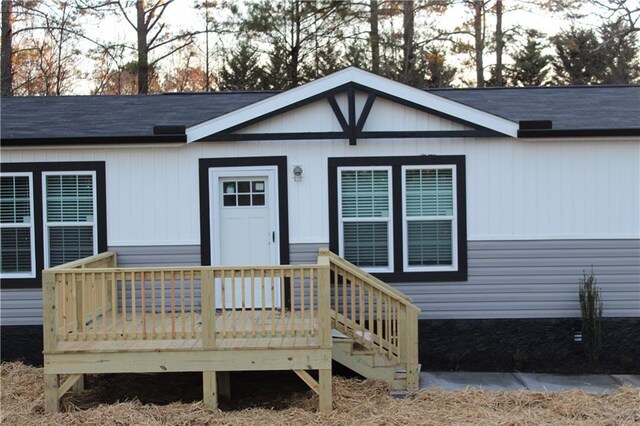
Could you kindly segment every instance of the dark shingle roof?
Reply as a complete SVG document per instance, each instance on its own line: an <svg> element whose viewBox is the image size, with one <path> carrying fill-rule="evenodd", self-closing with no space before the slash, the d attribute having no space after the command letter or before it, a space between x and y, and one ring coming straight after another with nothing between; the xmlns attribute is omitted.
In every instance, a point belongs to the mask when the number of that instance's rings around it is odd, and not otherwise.
<svg viewBox="0 0 640 426"><path fill-rule="evenodd" d="M624 129L631 128L640 129L640 85L620 85L616 86L580 86L558 87L500 88L470 89L436 89L429 92L502 117L515 122L523 120L553 120L553 129L574 130L599 129Z"/></svg>
<svg viewBox="0 0 640 426"><path fill-rule="evenodd" d="M184 94L108 96L13 97L1 99L2 116L1 139L28 138L117 137L152 136L154 125L181 125L190 126L219 116L272 96L278 92L216 92L199 94Z"/></svg>
<svg viewBox="0 0 640 426"><path fill-rule="evenodd" d="M174 94L134 96L73 96L51 97L18 97L1 99L1 137L3 141L22 139L58 138L105 138L153 136L153 127L157 125L182 125L189 126L208 120L267 98L278 92L222 92L195 94ZM640 86L600 86L521 88L453 89L431 89L432 93L508 119L515 122L523 120L552 120L554 130L625 129L640 129Z"/></svg>

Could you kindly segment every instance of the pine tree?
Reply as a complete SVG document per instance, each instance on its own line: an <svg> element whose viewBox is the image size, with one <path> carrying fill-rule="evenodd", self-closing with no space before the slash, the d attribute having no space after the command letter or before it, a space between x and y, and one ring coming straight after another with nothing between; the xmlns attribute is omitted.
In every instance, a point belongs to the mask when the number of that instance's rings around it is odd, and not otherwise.
<svg viewBox="0 0 640 426"><path fill-rule="evenodd" d="M557 54L557 58L554 64L554 69L556 73L556 82L564 84L581 85L602 83L606 68L606 58L604 54L604 49L599 48L600 43L594 31L587 29L573 27L569 30L561 33L551 38Z"/></svg>
<svg viewBox="0 0 640 426"><path fill-rule="evenodd" d="M437 49L434 49L426 54L426 72L427 76L424 82L424 86L433 88L442 87L450 87L453 80L457 73L457 69L446 64L446 58L443 52Z"/></svg>
<svg viewBox="0 0 640 426"><path fill-rule="evenodd" d="M604 61L606 68L602 77L602 82L608 84L613 84L634 83L640 81L640 66L639 49L637 41L637 33L629 31L629 27L622 21L617 21L603 25L600 29L600 34L602 39L600 47L603 51Z"/></svg>
<svg viewBox="0 0 640 426"><path fill-rule="evenodd" d="M535 30L528 30L526 39L521 47L511 55L513 59L513 64L507 69L507 76L511 84L515 86L539 86L546 83L549 69L549 65L552 59L551 55L542 54L542 51L545 47L541 33Z"/></svg>
<svg viewBox="0 0 640 426"><path fill-rule="evenodd" d="M251 45L250 41L246 38L242 38L239 43L235 51L226 59L223 67L220 72L218 85L220 90L259 90L265 88L265 71L259 63L258 53Z"/></svg>

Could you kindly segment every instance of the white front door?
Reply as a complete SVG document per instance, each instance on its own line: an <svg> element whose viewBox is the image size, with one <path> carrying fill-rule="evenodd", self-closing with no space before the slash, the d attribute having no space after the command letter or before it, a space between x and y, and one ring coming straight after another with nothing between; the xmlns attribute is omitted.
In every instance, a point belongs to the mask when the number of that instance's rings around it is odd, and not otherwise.
<svg viewBox="0 0 640 426"><path fill-rule="evenodd" d="M210 174L212 230L211 234L212 250L212 264L224 266L263 266L279 264L279 241L277 191L276 179L277 175L277 167L247 167L245 168L211 168ZM264 279L244 277L234 279L216 280L216 308L236 308L253 306L280 306L280 284L269 278Z"/></svg>

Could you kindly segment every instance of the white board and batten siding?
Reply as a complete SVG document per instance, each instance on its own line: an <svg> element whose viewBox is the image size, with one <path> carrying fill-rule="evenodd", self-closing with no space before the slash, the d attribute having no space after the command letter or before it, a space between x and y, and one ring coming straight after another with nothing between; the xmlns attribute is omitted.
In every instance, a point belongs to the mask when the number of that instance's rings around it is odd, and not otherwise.
<svg viewBox="0 0 640 426"><path fill-rule="evenodd" d="M497 318L578 316L577 283L583 271L593 266L603 290L606 316L640 316L640 139L524 140L497 138L360 140L355 147L342 140L191 143L180 147L156 147L2 149L2 162L106 161L108 246L119 252L121 265L159 264L199 264L200 225L198 160L203 158L287 156L289 227L292 262L315 262L317 247L326 246L329 240L328 183L327 157L371 156L464 155L466 159L467 225L469 245L469 280L465 282L395 284L423 309L422 318ZM298 114L295 121L279 119L251 131L276 131L283 126L292 131L339 130L328 105L312 104ZM416 113L402 124L408 131L459 125ZM18 291L2 291L3 323L11 310ZM302 180L294 181L292 170L296 164L303 168ZM22 291L36 303L36 291ZM380 110L371 113L384 117L384 102Z"/></svg>
<svg viewBox="0 0 640 426"><path fill-rule="evenodd" d="M200 238L198 159L204 158L274 156L285 155L288 161L289 229L291 243L315 243L328 241L328 217L327 158L350 156L400 156L418 153L441 155L466 155L468 239L474 241L556 239L636 239L640 234L639 206L640 146L639 142L619 141L594 142L522 141L503 139L483 140L469 139L459 140L436 139L423 141L403 140L378 140L360 141L357 147L351 147L344 141L307 141L212 143L199 143L177 148L69 149L62 156L58 152L41 149L25 151L3 149L3 162L56 161L106 161L108 240L109 246L131 246L198 245ZM293 180L293 165L299 165L304 169L300 183Z"/></svg>

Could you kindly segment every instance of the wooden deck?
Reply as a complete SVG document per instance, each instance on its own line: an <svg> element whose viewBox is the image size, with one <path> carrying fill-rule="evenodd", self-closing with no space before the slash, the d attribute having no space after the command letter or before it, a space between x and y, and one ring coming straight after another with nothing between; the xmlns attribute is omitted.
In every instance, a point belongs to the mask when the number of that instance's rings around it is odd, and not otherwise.
<svg viewBox="0 0 640 426"><path fill-rule="evenodd" d="M328 251L321 251L317 265L145 268L118 268L116 253L108 252L46 270L43 274L45 393L46 410L50 412L58 411L60 397L69 390L82 391L84 374L197 371L203 372L203 397L208 406L217 407L218 394L228 396L228 372L250 370L292 370L319 395L319 410L331 410L331 365L334 358L364 375L389 381L395 388L412 389L417 387L417 309L404 295ZM334 347L332 340L332 329L338 329L347 339ZM309 374L308 370L316 370L318 379ZM61 384L60 375L68 376Z"/></svg>

